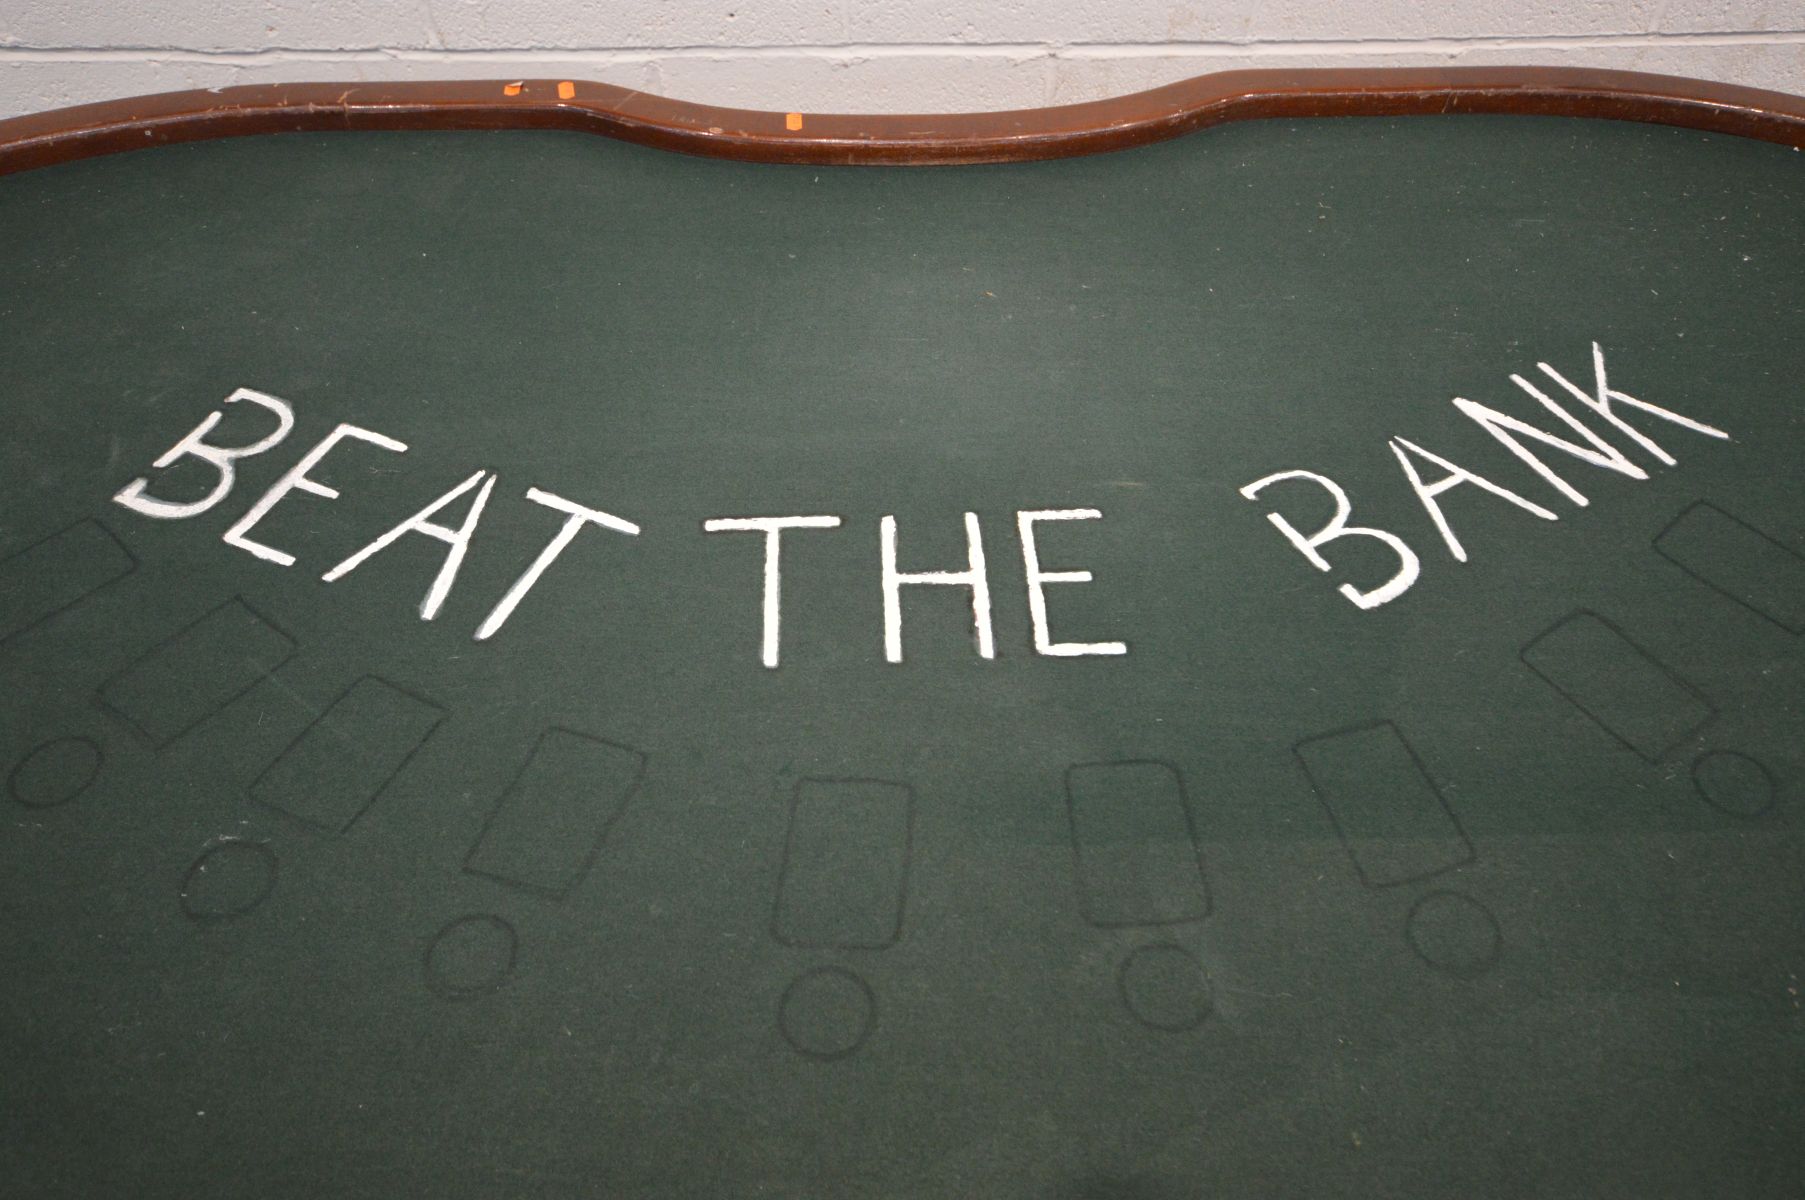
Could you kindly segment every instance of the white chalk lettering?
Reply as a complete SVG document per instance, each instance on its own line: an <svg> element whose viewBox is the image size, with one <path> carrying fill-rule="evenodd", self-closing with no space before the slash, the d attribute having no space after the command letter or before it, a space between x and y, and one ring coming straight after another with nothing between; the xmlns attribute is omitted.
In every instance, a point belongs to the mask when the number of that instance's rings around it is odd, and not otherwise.
<svg viewBox="0 0 1805 1200"><path fill-rule="evenodd" d="M1402 539L1389 532L1371 528L1350 526L1346 523L1351 513L1351 502L1344 490L1331 479L1306 470L1292 470L1269 475L1240 489L1240 494L1251 501L1270 484L1295 479L1312 481L1330 493L1335 503L1335 513L1316 534L1304 536L1280 514L1268 511L1267 518L1319 571L1330 572L1331 565L1316 548L1346 536L1371 537L1388 546L1398 557L1401 566L1390 579L1378 587L1364 592L1347 583L1340 584L1337 590L1358 607L1364 610L1377 607L1395 599L1413 585L1420 572L1420 559Z"/></svg>
<svg viewBox="0 0 1805 1200"><path fill-rule="evenodd" d="M1558 520L1557 514L1527 499L1400 437L1395 437L1389 443L1413 489L1433 520L1451 554L1457 561L1467 562L1466 552L1452 530L1436 497L1460 484L1472 484L1545 520ZM1431 484L1425 484L1406 451L1418 456L1442 468L1448 474Z"/></svg>
<svg viewBox="0 0 1805 1200"><path fill-rule="evenodd" d="M885 625L885 651L887 662L900 663L902 659L900 588L904 585L962 586L971 588L974 631L978 654L985 659L995 658L995 651L991 623L991 603L979 522L976 514L968 511L964 515L968 544L968 569L961 572L902 573L897 570L896 521L892 514L880 518L881 559Z"/></svg>
<svg viewBox="0 0 1805 1200"><path fill-rule="evenodd" d="M498 631L543 574L571 543L586 523L595 524L628 535L639 535L639 526L612 514L588 508L535 487L529 487L525 495L526 500L569 514L566 521L531 564L516 580L480 625L474 636L476 640L486 640Z"/></svg>
<svg viewBox="0 0 1805 1200"><path fill-rule="evenodd" d="M1046 571L1041 568L1033 527L1037 522L1099 520L1103 514L1097 509L1024 510L1017 513L1018 529L1022 547L1035 651L1045 656L1068 657L1095 655L1122 655L1128 653L1126 644L1119 641L1096 643L1053 642L1049 633L1044 587L1048 583L1084 583L1093 581L1089 570Z"/></svg>
<svg viewBox="0 0 1805 1200"><path fill-rule="evenodd" d="M1523 444L1515 435L1527 437L1595 466L1613 471L1637 480L1646 480L1648 475L1619 449L1608 442L1523 377L1512 374L1512 381L1585 439L1591 448L1577 444L1491 408L1463 398L1455 398L1452 403L1461 412L1476 422L1497 441L1575 504L1583 508L1590 503L1586 498Z"/></svg>
<svg viewBox="0 0 1805 1200"><path fill-rule="evenodd" d="M451 588L496 478L485 470L478 470L447 493L332 568L321 577L326 583L335 582L408 533L419 533L447 543L451 548L420 607L421 619L430 621L436 616ZM481 483L481 487L461 525L454 529L432 522L430 518Z"/></svg>
<svg viewBox="0 0 1805 1200"><path fill-rule="evenodd" d="M308 477L307 472L319 464L340 440L348 437L358 439L398 453L407 451L405 444L381 434L346 423L341 423L274 484L222 537L226 543L248 551L258 557L287 567L295 562L293 555L248 538L248 534L291 490L300 490L327 499L337 499L339 494L337 490Z"/></svg>
<svg viewBox="0 0 1805 1200"><path fill-rule="evenodd" d="M192 502L163 501L144 494L149 481L145 478L135 479L113 497L115 502L143 515L159 519L185 519L204 513L225 498L234 485L236 460L266 452L282 441L294 426L292 407L279 398L247 388L239 388L225 399L227 404L248 400L275 413L277 428L261 439L243 447L220 447L203 440L223 418L223 410L214 410L193 430L152 463L155 469L166 468L184 456L194 457L213 466L219 476L208 495Z"/></svg>
<svg viewBox="0 0 1805 1200"><path fill-rule="evenodd" d="M1654 441L1629 425L1612 408L1613 401L1650 414L1695 432L1719 439L1729 439L1727 432L1641 400L1609 387L1602 349L1595 341L1592 345L1596 393L1589 394L1567 379L1547 363L1539 362L1537 368L1668 467L1676 465L1676 460Z"/></svg>
<svg viewBox="0 0 1805 1200"><path fill-rule="evenodd" d="M1572 461L1641 482L1677 461L1650 433L1674 441L1676 434L1651 420L1724 441L1729 432L1630 395L1610 383L1601 344L1591 341L1593 377L1567 376L1545 361L1508 377L1514 389L1535 402L1509 401L1520 416L1456 395L1450 402L1458 412L1565 499L1582 508L1590 504L1572 480L1586 476ZM1352 502L1345 488L1326 475L1298 468L1270 474L1238 489L1244 499L1259 502L1267 521L1355 607L1367 611L1395 601L1418 582L1424 563L1409 541L1386 529L1351 524ZM234 491L239 460L266 453L291 435L297 419L289 401L248 388L238 388L143 473L112 495L113 501L144 516L175 521L208 512ZM1386 446L1454 562L1466 563L1470 556L1453 523L1484 506L1472 495L1446 496L1466 484L1542 521L1562 521L1561 502L1519 477L1488 448L1490 478L1399 435L1386 437ZM337 582L412 532L436 539L448 548L417 607L422 620L434 620L446 603L499 477L483 468L321 575L325 583ZM982 659L996 659L992 598L979 516L963 512L968 554L963 570L899 571L896 516L879 517L884 659L902 663L902 597L905 586L968 588L975 650ZM335 501L341 493L315 474L335 475L327 459L345 441L360 441L393 453L408 453L407 443L353 423L339 422L252 502L222 535L226 544L287 568L297 555L270 543L283 540L281 516L271 529L268 517L295 492ZM1101 521L1098 508L1016 510L1034 654L1043 657L1125 656L1126 641L1061 641L1050 630L1048 587L1096 582L1092 570L1046 568L1038 540L1044 523ZM702 532L763 535L760 663L771 670L782 663L784 534L792 531L838 529L840 516L730 516L701 520ZM477 642L493 638L589 524L638 537L638 524L530 486L525 500L564 514L558 528L473 629ZM1332 499L1332 511L1313 533L1297 527L1280 509L1293 511L1308 528L1325 506L1299 489L1282 488L1278 508L1263 499L1268 488L1294 481L1313 483ZM243 417L251 432L238 433L243 401L272 414ZM220 444L261 430L263 435L243 445ZM549 610L562 580L537 603ZM208 494L192 500L157 497L192 495L204 485ZM963 602L965 597L934 593L943 602ZM1121 480L1121 487L1146 487L1141 480ZM934 603L912 592L921 610ZM1054 592L1076 606L1080 597ZM1065 623L1081 621L1075 607Z"/></svg>
<svg viewBox="0 0 1805 1200"><path fill-rule="evenodd" d="M781 605L781 538L783 530L794 528L833 529L841 525L841 518L830 515L710 519L703 522L704 532L762 532L766 535L763 576L762 637L761 661L766 668L777 668L780 658Z"/></svg>

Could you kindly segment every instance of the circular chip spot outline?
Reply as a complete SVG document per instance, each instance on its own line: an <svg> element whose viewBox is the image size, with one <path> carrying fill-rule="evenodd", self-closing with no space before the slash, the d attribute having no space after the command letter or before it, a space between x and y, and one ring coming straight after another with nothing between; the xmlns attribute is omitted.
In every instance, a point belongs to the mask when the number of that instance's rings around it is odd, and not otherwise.
<svg viewBox="0 0 1805 1200"><path fill-rule="evenodd" d="M1485 905L1463 893L1444 888L1424 893L1411 907L1405 921L1405 937L1414 955L1427 966L1457 978L1470 979L1479 977L1494 968L1502 956L1503 944L1502 928L1496 918ZM1483 921L1483 927L1489 934L1490 944L1483 953L1467 961L1445 961L1426 952L1419 937L1418 923L1426 907L1432 904L1441 907L1450 903L1468 913L1476 913Z"/></svg>
<svg viewBox="0 0 1805 1200"><path fill-rule="evenodd" d="M864 1046L875 1030L878 1019L877 998L869 983L856 973L846 968L834 965L826 965L809 969L796 976L785 989L779 1001L777 1016L779 1032L792 1049L805 1056L823 1062L836 1061L849 1057ZM864 1010L859 1030L849 1044L835 1049L823 1050L805 1043L791 1027L793 1017L790 1010L801 990L827 978L850 983Z"/></svg>
<svg viewBox="0 0 1805 1200"><path fill-rule="evenodd" d="M192 861L184 875L178 893L184 913L189 919L199 922L231 920L249 914L265 902L275 889L280 871L279 858L267 844L233 836L225 836L216 839ZM217 910L197 910L190 901L193 886L210 861L223 854L240 855L250 853L266 867L264 881L254 895L233 906Z"/></svg>
<svg viewBox="0 0 1805 1200"><path fill-rule="evenodd" d="M50 739L38 744L28 751L16 762L8 776L8 791L14 801L25 807L35 809L51 809L73 801L93 784L105 762L105 755L98 742L85 736L69 735ZM85 747L92 755L92 762L83 781L58 799L44 802L28 799L21 793L19 785L21 775L42 753L69 744Z"/></svg>
<svg viewBox="0 0 1805 1200"><path fill-rule="evenodd" d="M1201 962L1193 952L1176 942L1166 941L1137 947L1124 957L1118 968L1116 982L1119 997L1132 1018L1140 1025L1159 1032L1184 1033L1201 1027L1215 1012L1213 992ZM1195 1015L1176 1021L1157 1020L1144 1013L1134 1000L1130 977L1137 963L1144 964L1153 956L1169 957L1175 954L1182 958L1187 966L1194 972L1202 993L1202 1002Z"/></svg>
<svg viewBox="0 0 1805 1200"><path fill-rule="evenodd" d="M486 912L470 912L456 917L442 925L429 942L422 956L422 972L428 988L439 994L455 998L470 997L494 990L506 983L514 975L518 962L519 940L517 931L511 923L497 914ZM505 959L491 975L475 983L458 983L449 978L443 970L434 964L434 955L446 939L462 929L479 926L496 931L505 939L506 949Z"/></svg>
<svg viewBox="0 0 1805 1200"><path fill-rule="evenodd" d="M1771 770L1760 760L1751 755L1735 750L1709 750L1700 754L1693 760L1690 773L1694 788L1700 799L1715 811L1741 819L1752 819L1764 815L1774 807L1779 795L1779 782ZM1766 797L1759 806L1746 808L1729 807L1713 798L1701 774L1701 769L1709 770L1709 764L1729 761L1738 760L1755 768L1766 789Z"/></svg>

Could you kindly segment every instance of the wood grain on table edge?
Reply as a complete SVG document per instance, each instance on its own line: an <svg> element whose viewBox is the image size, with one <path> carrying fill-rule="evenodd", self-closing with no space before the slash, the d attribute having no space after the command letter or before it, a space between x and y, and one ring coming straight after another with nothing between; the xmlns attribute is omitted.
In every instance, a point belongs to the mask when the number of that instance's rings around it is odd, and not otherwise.
<svg viewBox="0 0 1805 1200"><path fill-rule="evenodd" d="M334 84L272 84L166 93L97 103L0 120L0 174L149 146L260 133L391 130L547 129L588 132L684 153L746 161L822 165L940 165L1061 158L1128 148L1232 121L1266 118L1482 114L1586 117L1659 123L1805 147L1805 97L1721 83L1627 71L1536 67L1239 70L1205 75L1135 94L1087 103L1003 112L920 115L849 115L743 110L689 103L602 83L552 79Z"/></svg>

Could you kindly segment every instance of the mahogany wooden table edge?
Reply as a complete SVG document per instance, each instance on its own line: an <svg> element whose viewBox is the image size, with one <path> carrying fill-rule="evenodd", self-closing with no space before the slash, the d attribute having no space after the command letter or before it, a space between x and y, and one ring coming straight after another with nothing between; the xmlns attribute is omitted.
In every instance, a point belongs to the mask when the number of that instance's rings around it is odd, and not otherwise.
<svg viewBox="0 0 1805 1200"><path fill-rule="evenodd" d="M347 130L553 129L589 132L691 154L748 161L825 165L941 165L1060 158L1122 149L1233 121L1280 117L1433 115L1451 113L1589 117L1665 124L1805 147L1805 97L1683 77L1597 69L1533 67L1238 70L1204 75L1139 93L1086 103L1002 112L916 115L854 115L766 112L695 104L601 83L553 79L332 84L273 84L165 93L77 106L0 120L0 174L149 146L260 133Z"/></svg>

